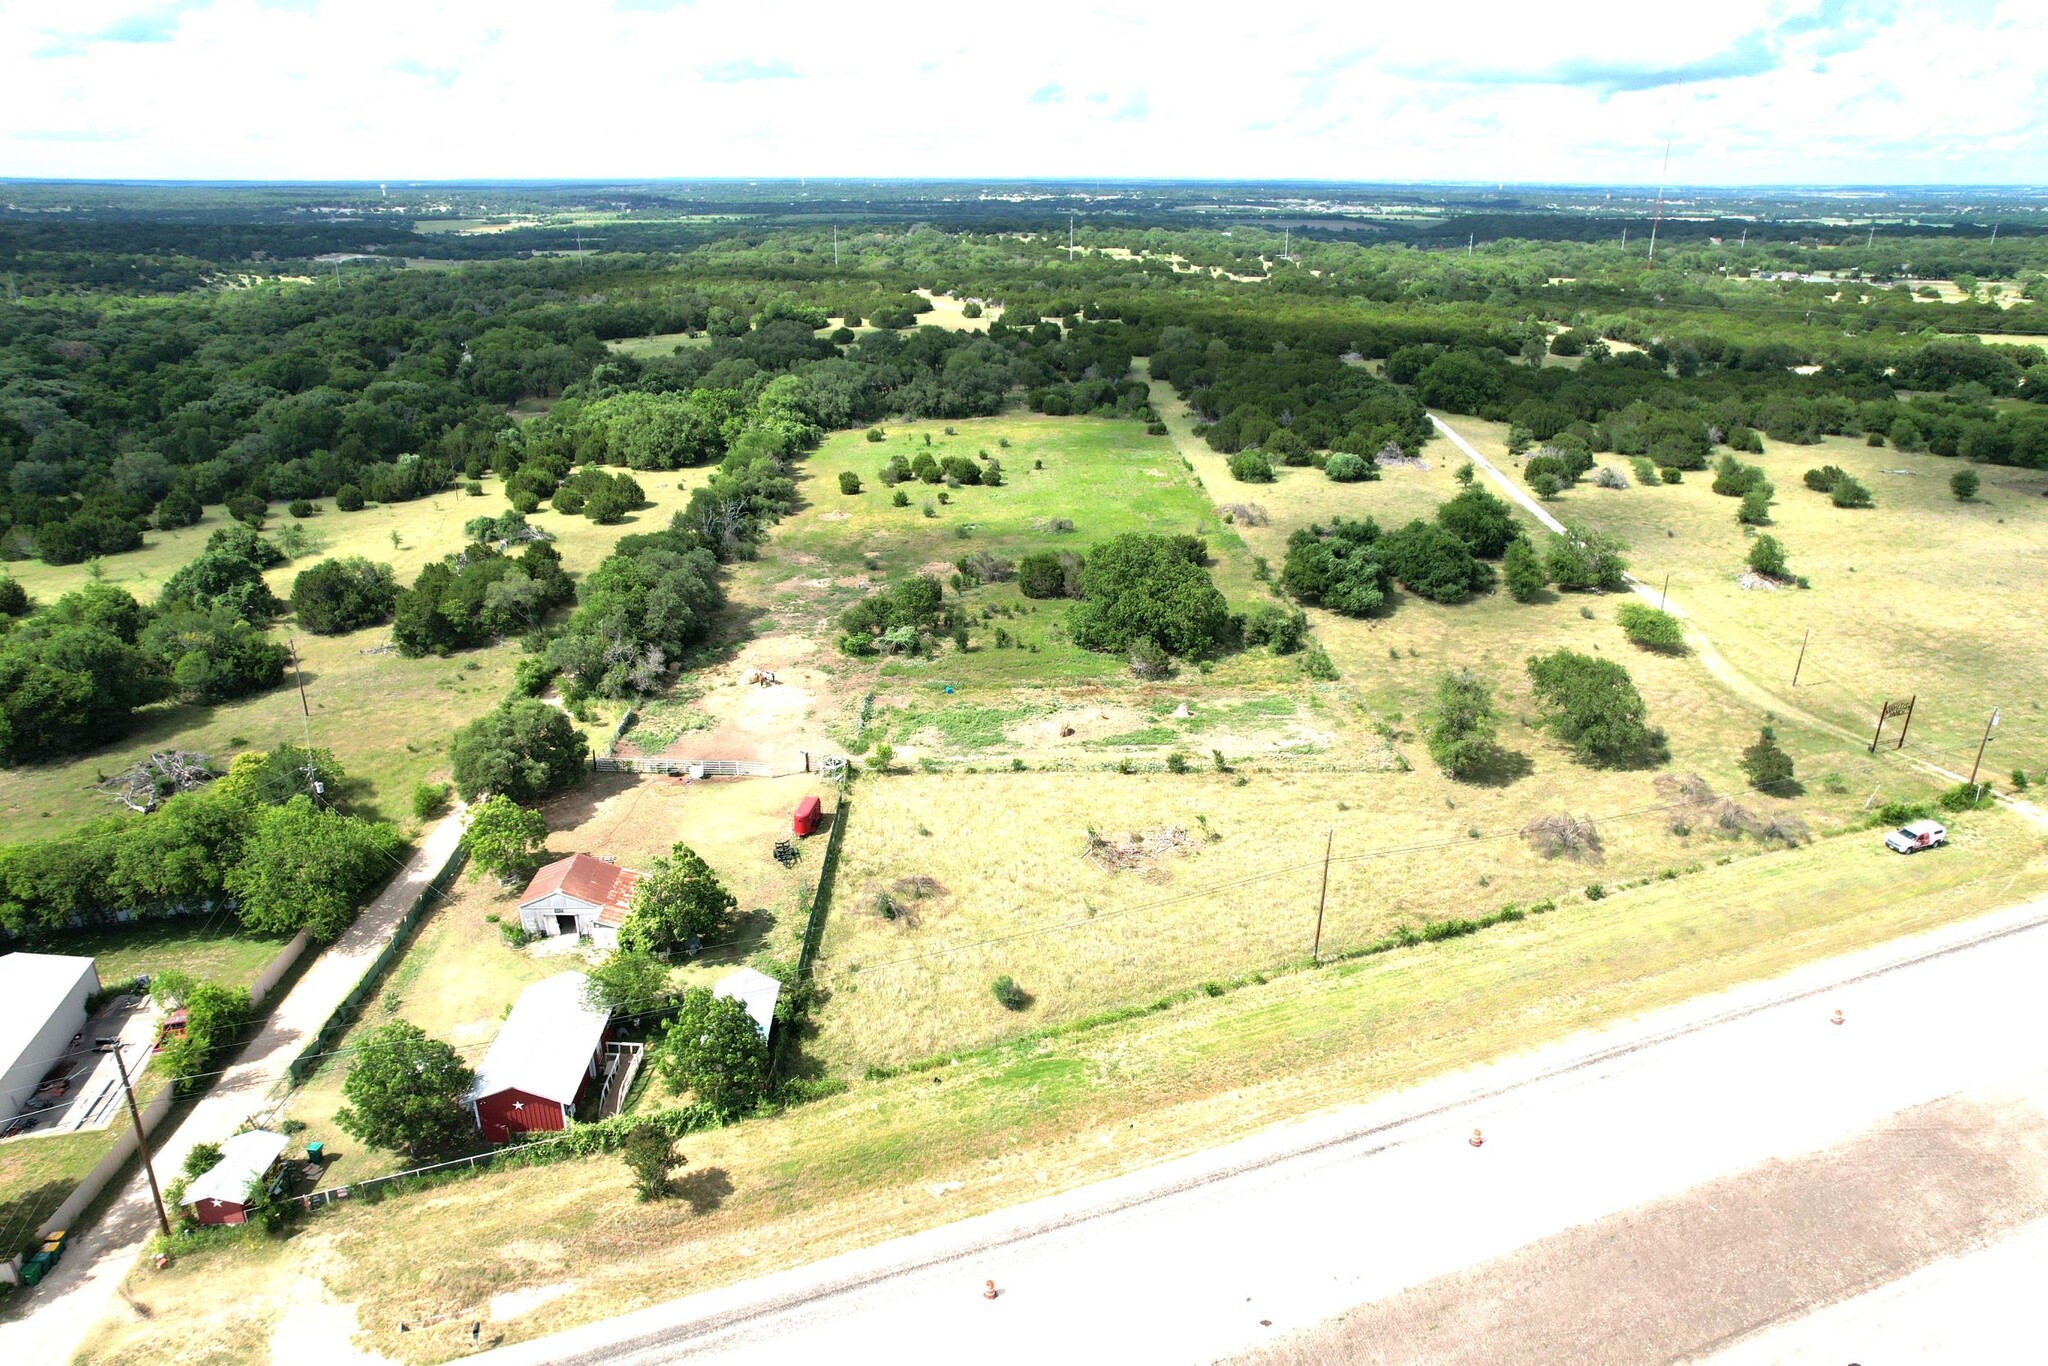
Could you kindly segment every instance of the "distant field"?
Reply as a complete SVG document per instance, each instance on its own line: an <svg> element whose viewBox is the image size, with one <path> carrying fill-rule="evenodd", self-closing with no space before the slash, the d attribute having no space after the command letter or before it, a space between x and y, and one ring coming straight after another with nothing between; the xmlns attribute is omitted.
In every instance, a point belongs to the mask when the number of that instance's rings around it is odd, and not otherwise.
<svg viewBox="0 0 2048 1366"><path fill-rule="evenodd" d="M333 750L351 775L364 783L363 799L371 810L402 819L411 785L446 770L445 747L452 732L503 696L521 650L515 641L442 659L366 653L387 641L387 626L336 637L295 634L310 701L312 743ZM66 762L16 768L0 774L0 838L47 835L116 809L90 785L155 750L175 745L219 756L282 742L304 744L305 724L289 678L283 687L216 706L168 705L143 709L133 730L110 746ZM342 513L321 499L321 514L300 524L322 539L320 550L269 573L272 590L286 597L297 573L322 558L354 554L393 565L402 583L409 583L423 565L461 548L463 522L506 508L494 482L481 498L450 490L421 500ZM614 527L543 510L532 520L555 535L567 569L579 575L595 567L621 536L662 528L710 472L699 469L636 475L652 504ZM148 535L143 550L101 560L103 580L151 602L169 575L200 552L208 535L225 521L218 509L210 508L199 526ZM22 562L9 567L33 596L46 602L89 581L91 568ZM279 637L295 635L288 617L277 629ZM279 509L270 529L287 521Z"/></svg>
<svg viewBox="0 0 2048 1366"><path fill-rule="evenodd" d="M2002 708L2002 723L1986 754L1987 767L2002 779L2013 767L2048 768L2048 643L2036 625L2042 560L2048 549L2048 477L2037 471L1978 464L1982 490L1971 504L1955 501L1947 482L1961 461L1867 446L1859 439L1831 437L1810 448L1767 441L1763 457L1740 457L1765 467L1777 491L1769 531L1786 545L1792 572L1808 576L1811 590L1745 591L1737 582L1749 542L1734 518L1736 500L1711 493L1711 474L1689 472L1681 485L1611 491L1580 485L1552 503L1556 515L1611 531L1630 542L1632 572L1653 584L1672 574L1670 591L1737 667L1819 715L1854 731L1871 729L1883 699L1919 696L1908 748L1966 772L1992 708ZM1802 473L1825 463L1843 467L1873 491L1875 508L1845 511L1803 485ZM1502 426L1453 417L1460 434L1509 470ZM1804 634L1813 631L1796 692L1789 685Z"/></svg>
<svg viewBox="0 0 2048 1366"><path fill-rule="evenodd" d="M637 338L624 338L606 343L612 351L642 360L670 355L678 349L708 346L712 339L707 333L669 333Z"/></svg>

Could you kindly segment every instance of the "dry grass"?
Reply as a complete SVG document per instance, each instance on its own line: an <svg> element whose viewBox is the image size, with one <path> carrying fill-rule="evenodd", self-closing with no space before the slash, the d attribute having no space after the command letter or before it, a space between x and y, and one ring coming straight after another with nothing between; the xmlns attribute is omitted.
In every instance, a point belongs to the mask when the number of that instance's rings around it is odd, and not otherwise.
<svg viewBox="0 0 2048 1366"><path fill-rule="evenodd" d="M129 1289L141 1308L102 1325L80 1360L138 1364L265 1358L266 1333L291 1304L329 1292L358 1310L361 1345L411 1361L443 1360L467 1349L455 1331L395 1335L395 1321L480 1307L498 1293L571 1282L570 1292L495 1329L518 1340L753 1276L1153 1164L1299 1114L1386 1093L1453 1067L1514 1053L1599 1023L1993 908L2048 887L2036 833L1998 812L1963 825L1954 858L1908 860L1818 846L1784 852L1462 939L1304 973L1084 1032L965 1054L954 1067L872 1083L774 1119L696 1136L684 1145L700 1199L649 1206L634 1201L623 1165L611 1159L494 1174L385 1204L327 1214L291 1242L185 1256L165 1273L136 1272Z"/></svg>
<svg viewBox="0 0 2048 1366"><path fill-rule="evenodd" d="M1581 487L1556 500L1555 515L1616 533L1629 542L1631 570L1650 584L1671 572L1670 592L1735 667L1806 711L1866 735L1882 700L1918 695L1908 749L1966 772L1991 708L2002 707L2003 722L1985 758L1994 775L2048 766L2048 639L2038 629L2041 557L2048 544L2048 481L2037 471L1977 465L1982 491L1971 504L1955 501L1947 484L1960 461L1866 446L1858 439L1828 438L1805 448L1766 440L1766 454L1741 458L1764 466L1777 490L1769 532L1786 545L1792 571L1809 577L1809 591L1746 592L1736 582L1749 542L1734 518L1735 500L1711 493L1709 474L1687 474L1684 484L1613 492ZM1847 470L1873 491L1875 508L1846 511L1803 485L1802 473L1828 463ZM1504 460L1504 427L1463 418L1452 421L1489 458ZM1789 684L1804 632L1813 631L1796 691Z"/></svg>

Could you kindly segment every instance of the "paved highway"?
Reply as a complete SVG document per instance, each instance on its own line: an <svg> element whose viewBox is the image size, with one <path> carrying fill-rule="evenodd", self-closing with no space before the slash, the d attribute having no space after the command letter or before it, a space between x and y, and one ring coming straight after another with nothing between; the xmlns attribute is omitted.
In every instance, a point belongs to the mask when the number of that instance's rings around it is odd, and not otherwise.
<svg viewBox="0 0 2048 1366"><path fill-rule="evenodd" d="M1800 1323L1829 1304L1853 1327L1858 1296L1998 1241L2048 1214L2048 1060L2035 992L2048 968L2048 900L1690 1003L1143 1173L489 1354L492 1363L788 1362L793 1360L1206 1362L1243 1354L1274 1363L1366 1359L1647 1361L1733 1353L1751 1335ZM1830 1337L1826 1348L1851 1361L1853 1344Z"/></svg>

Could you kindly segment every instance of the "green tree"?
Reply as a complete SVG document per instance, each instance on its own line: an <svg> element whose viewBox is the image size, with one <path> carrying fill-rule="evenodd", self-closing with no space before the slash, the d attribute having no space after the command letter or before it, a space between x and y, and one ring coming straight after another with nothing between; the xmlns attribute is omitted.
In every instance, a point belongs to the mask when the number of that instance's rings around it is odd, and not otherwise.
<svg viewBox="0 0 2048 1366"><path fill-rule="evenodd" d="M1959 501L1967 502L1975 499L1980 487L1980 478L1976 469L1966 466L1957 470L1951 477L1949 482L1952 494Z"/></svg>
<svg viewBox="0 0 2048 1366"><path fill-rule="evenodd" d="M768 1073L766 1044L755 1024L738 999L716 996L701 986L686 990L675 1015L651 1049L657 1072L673 1090L692 1092L698 1101L727 1116L739 1114L758 1102L765 1093Z"/></svg>
<svg viewBox="0 0 2048 1366"><path fill-rule="evenodd" d="M663 1198L673 1193L670 1171L683 1161L674 1153L675 1141L655 1123L642 1123L631 1128L624 1137L620 1149L621 1157L632 1176L638 1198L647 1201Z"/></svg>
<svg viewBox="0 0 2048 1366"><path fill-rule="evenodd" d="M1562 591L1622 591L1626 564L1621 555L1626 546L1619 538L1566 524L1565 535L1551 537L1546 560L1547 577Z"/></svg>
<svg viewBox="0 0 2048 1366"><path fill-rule="evenodd" d="M1619 664L1563 649L1528 660L1527 669L1536 698L1546 710L1545 725L1555 737L1568 746L1579 761L1593 766L1627 766L1654 757L1661 748L1661 736L1645 727L1646 706L1625 669Z"/></svg>
<svg viewBox="0 0 2048 1366"><path fill-rule="evenodd" d="M719 931L738 904L706 862L686 845L677 842L667 857L656 857L635 886L630 910L619 932L619 943L622 950L657 953L684 947L693 935L703 939Z"/></svg>
<svg viewBox="0 0 2048 1366"><path fill-rule="evenodd" d="M1783 579L1787 573L1787 556L1782 543L1775 537L1768 534L1761 534L1753 541L1746 557L1749 568L1757 574L1774 579Z"/></svg>
<svg viewBox="0 0 2048 1366"><path fill-rule="evenodd" d="M471 809L469 824L463 835L463 845L469 857L471 878L489 874L508 881L529 876L540 862L548 832L546 821L538 811L528 809L501 795L493 795Z"/></svg>
<svg viewBox="0 0 2048 1366"><path fill-rule="evenodd" d="M1542 563L1533 545L1526 536L1518 536L1506 547L1502 563L1502 574L1509 592L1517 602L1527 603L1538 600L1548 582Z"/></svg>
<svg viewBox="0 0 2048 1366"><path fill-rule="evenodd" d="M1507 503L1481 487L1468 484L1455 496L1438 507L1435 519L1439 525L1463 542L1472 555L1485 559L1499 559L1521 534Z"/></svg>
<svg viewBox="0 0 2048 1366"><path fill-rule="evenodd" d="M226 887L236 898L242 923L262 933L287 934L304 929L321 942L331 942L350 924L363 897L396 872L403 843L393 827L317 808L303 794L259 814L247 838L240 861L226 876Z"/></svg>
<svg viewBox="0 0 2048 1366"><path fill-rule="evenodd" d="M621 949L608 955L595 966L587 970L590 983L587 993L591 1005L608 1010L616 1016L640 1015L657 1010L671 998L669 965L654 954L643 950Z"/></svg>
<svg viewBox="0 0 2048 1366"><path fill-rule="evenodd" d="M532 804L580 780L587 759L588 741L562 710L528 697L509 701L457 731L449 749L455 788L468 801L485 792Z"/></svg>
<svg viewBox="0 0 2048 1366"><path fill-rule="evenodd" d="M472 1142L474 1129L467 1097L475 1076L447 1043L431 1037L407 1020L392 1020L364 1035L354 1047L354 1057L342 1087L345 1104L336 1114L336 1122L345 1132L373 1146L417 1157L432 1157L458 1150Z"/></svg>
<svg viewBox="0 0 2048 1366"><path fill-rule="evenodd" d="M1783 789L1795 780L1793 759L1778 745L1772 726L1762 726L1758 739L1744 750L1739 765L1753 787L1766 792Z"/></svg>
<svg viewBox="0 0 2048 1366"><path fill-rule="evenodd" d="M1171 654L1185 658L1204 657L1222 644L1230 630L1229 607L1207 572L1189 555L1189 547L1170 537L1132 532L1112 537L1092 550L1078 579L1081 600L1068 614L1068 628L1073 641L1084 649L1123 654L1140 639L1151 639Z"/></svg>
<svg viewBox="0 0 2048 1366"><path fill-rule="evenodd" d="M1498 715L1488 683L1467 669L1445 674L1438 683L1431 701L1424 707L1420 719L1429 752L1441 771L1450 778L1462 778L1479 768L1495 753Z"/></svg>
<svg viewBox="0 0 2048 1366"><path fill-rule="evenodd" d="M1244 450L1229 457L1228 467L1233 477L1240 482L1251 483L1274 483L1275 477L1271 463L1267 456L1256 450Z"/></svg>
<svg viewBox="0 0 2048 1366"><path fill-rule="evenodd" d="M1873 504L1873 499L1867 487L1850 475L1844 474L1830 489L1831 499L1835 506L1847 509L1870 508Z"/></svg>
<svg viewBox="0 0 2048 1366"><path fill-rule="evenodd" d="M399 591L392 567L357 557L326 560L301 572L294 581L289 601L300 626L317 634L339 634L390 621Z"/></svg>

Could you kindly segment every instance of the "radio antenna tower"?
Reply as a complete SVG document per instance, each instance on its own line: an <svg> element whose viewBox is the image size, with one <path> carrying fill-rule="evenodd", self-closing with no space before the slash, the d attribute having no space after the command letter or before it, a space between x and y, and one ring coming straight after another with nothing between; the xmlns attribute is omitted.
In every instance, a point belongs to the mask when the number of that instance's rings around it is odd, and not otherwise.
<svg viewBox="0 0 2048 1366"><path fill-rule="evenodd" d="M1648 263L1653 264L1657 233L1661 215L1661 209L1668 170L1670 143L1667 139L1655 208L1653 215L1653 223L1648 252Z"/></svg>
<svg viewBox="0 0 2048 1366"><path fill-rule="evenodd" d="M1074 214L1070 212L1070 225L1069 244L1070 264L1075 258L1075 225Z"/></svg>

